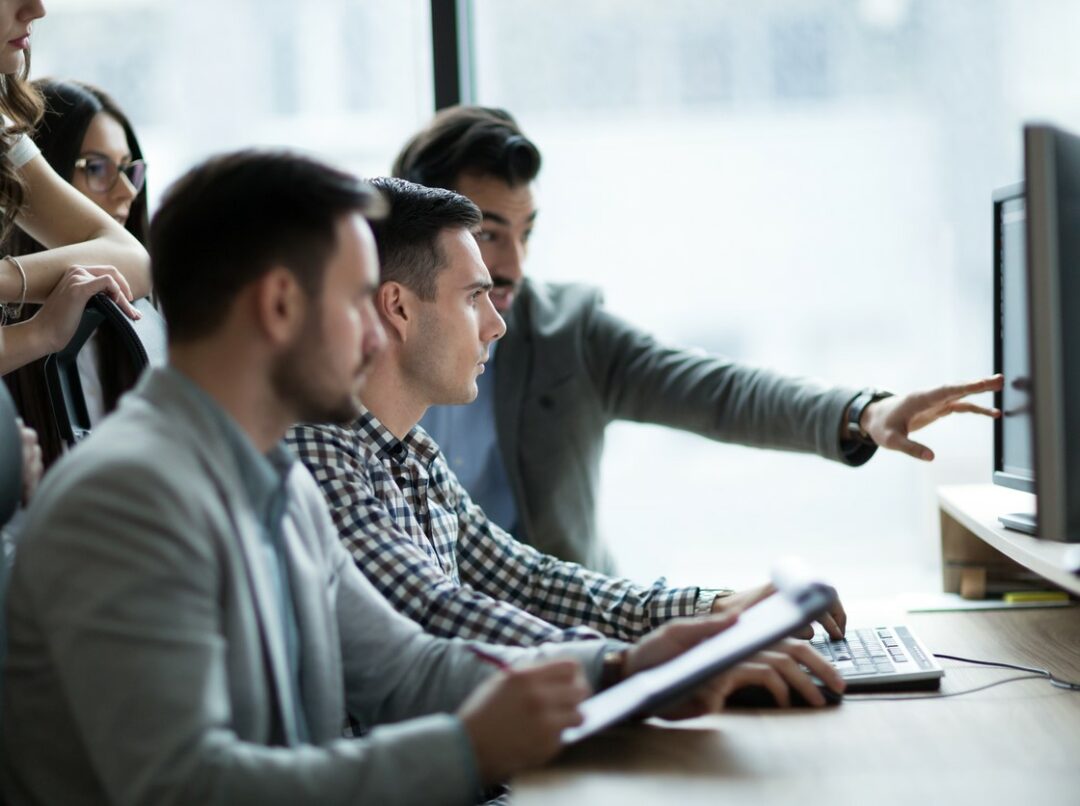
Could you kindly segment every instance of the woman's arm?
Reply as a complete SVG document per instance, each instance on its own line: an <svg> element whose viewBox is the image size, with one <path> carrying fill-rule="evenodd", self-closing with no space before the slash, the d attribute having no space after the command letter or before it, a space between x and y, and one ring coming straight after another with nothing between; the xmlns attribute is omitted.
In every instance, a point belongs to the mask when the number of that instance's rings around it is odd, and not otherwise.
<svg viewBox="0 0 1080 806"><path fill-rule="evenodd" d="M37 359L61 350L75 334L88 300L96 293L105 293L119 305L131 305L124 300L124 293L112 275L94 274L94 269L75 267L66 271L34 316L25 321L3 328L3 342L0 351L0 376ZM132 309L128 314L137 319L142 317L137 310Z"/></svg>
<svg viewBox="0 0 1080 806"><path fill-rule="evenodd" d="M46 251L19 257L27 278L27 302L41 302L46 298L68 270L74 266L113 266L125 283L117 280L122 290L131 292L130 299L146 296L151 288L148 254L139 242L113 219L56 174L43 157L38 154L19 170L27 186L27 205L16 219L17 226L46 247ZM8 260L0 261L0 302L19 302L23 283L16 266Z"/></svg>

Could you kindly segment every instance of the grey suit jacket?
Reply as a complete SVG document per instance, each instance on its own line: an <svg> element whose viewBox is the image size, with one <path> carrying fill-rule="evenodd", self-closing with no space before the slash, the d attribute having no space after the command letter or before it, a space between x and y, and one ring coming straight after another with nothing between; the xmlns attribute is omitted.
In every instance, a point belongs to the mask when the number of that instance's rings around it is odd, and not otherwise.
<svg viewBox="0 0 1080 806"><path fill-rule="evenodd" d="M500 448L517 504L522 539L547 553L612 574L614 565L596 533L596 499L605 428L610 421L620 419L670 426L714 439L754 446L810 452L858 466L869 459L875 449L856 445L844 452L838 436L845 406L859 393L854 389L826 387L807 379L791 378L723 358L661 345L654 338L607 312L598 289L578 284L549 284L526 280L508 319L508 330L496 353L496 426Z"/></svg>
<svg viewBox="0 0 1080 806"><path fill-rule="evenodd" d="M274 617L255 521L219 424L193 401L190 387L170 371L152 371L114 414L51 472L29 511L8 593L9 652L4 690L3 772L9 804L243 804L468 803L477 795L475 761L460 721L449 714L491 670L466 651L462 642L434 639L392 610L367 582L341 547L316 484L298 462L291 471L283 532L300 632L302 700L313 744L296 746L280 621ZM549 652L583 659L593 680L599 673L598 647L582 645ZM370 731L360 740L341 739L346 711ZM528 650L492 649L511 658Z"/></svg>

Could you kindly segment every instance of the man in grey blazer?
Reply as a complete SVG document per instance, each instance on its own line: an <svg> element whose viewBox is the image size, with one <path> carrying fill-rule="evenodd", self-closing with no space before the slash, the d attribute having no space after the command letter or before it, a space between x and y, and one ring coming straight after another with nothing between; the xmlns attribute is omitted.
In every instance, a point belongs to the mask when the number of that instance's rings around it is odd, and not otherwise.
<svg viewBox="0 0 1080 806"><path fill-rule="evenodd" d="M1000 388L1001 377L901 396L871 389L833 388L703 353L670 348L604 309L600 292L590 286L535 282L523 276L527 246L537 214L531 190L541 166L540 152L505 110L462 105L443 110L406 144L394 163L393 175L424 185L455 190L478 204L485 218L477 241L495 285L491 298L507 323L507 331L481 380L477 402L465 407L434 407L420 423L445 452L465 488L491 519L543 552L612 574L612 560L597 534L595 506L606 424L618 419L666 425L713 439L761 447L810 452L854 466L867 462L880 445L927 461L934 457L929 448L912 440L909 434L952 412L972 412L998 417L998 412L962 400L968 395Z"/></svg>
<svg viewBox="0 0 1080 806"><path fill-rule="evenodd" d="M634 647L610 653L600 641L529 650L488 647L482 650L514 668L501 672L471 644L431 637L386 605L343 551L314 480L279 443L287 428L299 419L342 421L355 416L364 373L385 339L371 305L378 270L371 233L363 216L373 199L369 186L311 160L280 153L240 152L197 166L169 190L150 231L155 282L169 325L169 367L151 371L112 416L50 472L31 507L18 547L6 614L10 644L4 687L2 770L4 794L10 804L236 804L469 803L487 786L555 754L562 728L580 722L577 706L590 689L668 659L731 623L721 617L668 625ZM682 716L713 709L750 674L744 669L709 682ZM342 739L346 716L363 736Z"/></svg>

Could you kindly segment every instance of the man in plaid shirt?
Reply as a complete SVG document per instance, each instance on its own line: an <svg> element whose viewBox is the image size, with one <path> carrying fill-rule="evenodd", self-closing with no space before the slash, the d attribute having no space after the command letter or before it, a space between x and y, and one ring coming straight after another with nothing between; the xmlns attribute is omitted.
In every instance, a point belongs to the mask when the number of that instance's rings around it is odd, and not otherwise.
<svg viewBox="0 0 1080 806"><path fill-rule="evenodd" d="M488 298L491 282L471 232L481 221L477 207L452 191L428 189L399 180L383 179L374 182L391 203L391 215L374 225L383 270L377 303L390 343L374 366L363 396L365 410L348 426L302 425L291 429L288 440L325 493L342 540L364 573L398 610L424 626L429 633L517 645L605 637L631 643L669 619L742 608L771 592L767 587L732 595L729 590L666 587L662 578L647 588L558 560L518 541L488 519L456 479L435 443L417 424L430 404L471 402L477 395L476 378L484 369L490 344L505 333L505 325ZM841 635L845 616L840 606L822 621L833 635Z"/></svg>

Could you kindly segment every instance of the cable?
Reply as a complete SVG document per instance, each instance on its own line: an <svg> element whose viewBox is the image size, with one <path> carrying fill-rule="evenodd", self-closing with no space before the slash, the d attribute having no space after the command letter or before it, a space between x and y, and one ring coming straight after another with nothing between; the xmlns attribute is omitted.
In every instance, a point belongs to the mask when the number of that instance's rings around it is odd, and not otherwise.
<svg viewBox="0 0 1080 806"><path fill-rule="evenodd" d="M1012 682L1029 679L1046 679L1055 687L1070 691L1080 691L1080 683L1069 682L1056 677L1047 670L999 662L985 661L934 652L934 657L982 666L1020 671L1030 673L997 681L973 688L955 692L922 695L882 696L871 693L863 695L846 695L845 700L856 702L921 700L928 699L942 699L974 693Z"/></svg>
<svg viewBox="0 0 1080 806"><path fill-rule="evenodd" d="M892 696L881 696L873 693L859 694L844 694L844 702L910 701L908 700L943 699L977 692L1015 681L1030 679L1045 679L1043 675L1028 674L1009 678L974 688L955 692L918 695Z"/></svg>
<svg viewBox="0 0 1080 806"><path fill-rule="evenodd" d="M1073 691L1080 691L1080 683L1069 682L1056 677L1047 670L999 662L983 661L945 654L933 653L936 658L952 660L967 663L992 667L1009 669L1028 672L1044 677L1055 687Z"/></svg>

